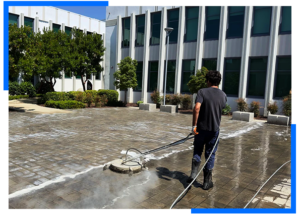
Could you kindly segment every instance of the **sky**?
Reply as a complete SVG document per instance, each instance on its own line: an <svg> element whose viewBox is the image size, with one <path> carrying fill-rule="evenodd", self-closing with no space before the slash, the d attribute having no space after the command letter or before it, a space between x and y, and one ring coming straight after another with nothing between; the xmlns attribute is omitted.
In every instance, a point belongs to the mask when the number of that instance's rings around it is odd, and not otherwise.
<svg viewBox="0 0 300 215"><path fill-rule="evenodd" d="M54 6L58 8L59 8L72 12L89 17L94 18L100 20L102 20L106 18L106 7L104 6Z"/></svg>

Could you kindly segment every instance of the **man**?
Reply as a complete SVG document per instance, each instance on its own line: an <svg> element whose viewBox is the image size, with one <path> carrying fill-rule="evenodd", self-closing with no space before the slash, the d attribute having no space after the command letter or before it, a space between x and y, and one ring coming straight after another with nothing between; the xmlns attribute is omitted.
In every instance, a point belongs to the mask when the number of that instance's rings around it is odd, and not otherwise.
<svg viewBox="0 0 300 215"><path fill-rule="evenodd" d="M194 150L192 162L192 168L190 177L186 180L189 184L196 177L201 161L201 155L205 144L205 157L206 161L212 151L211 156L206 165L203 171L204 175L203 189L207 190L213 187L212 176L212 170L214 166L215 154L217 150L219 140L213 152L212 150L219 133L219 128L222 114L222 110L225 106L227 101L227 97L225 93L218 88L221 80L221 74L217 71L209 71L206 75L207 87L199 90L196 98L195 105L193 113L192 131L195 136L194 141Z"/></svg>

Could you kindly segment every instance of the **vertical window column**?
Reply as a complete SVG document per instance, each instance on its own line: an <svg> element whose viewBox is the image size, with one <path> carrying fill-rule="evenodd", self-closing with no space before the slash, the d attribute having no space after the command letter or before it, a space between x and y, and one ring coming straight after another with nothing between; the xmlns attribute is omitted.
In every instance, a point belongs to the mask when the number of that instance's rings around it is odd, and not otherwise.
<svg viewBox="0 0 300 215"><path fill-rule="evenodd" d="M169 37L169 43L177 43L178 37L178 31L179 15L179 9L172 9L167 11L167 18L168 22L167 23L167 27L169 27L173 28L173 30Z"/></svg>
<svg viewBox="0 0 300 215"><path fill-rule="evenodd" d="M185 17L186 21L185 32L185 37L184 41L186 42L190 42L197 41L198 25L199 7L186 7Z"/></svg>
<svg viewBox="0 0 300 215"><path fill-rule="evenodd" d="M156 13L151 13L151 36L150 45L159 45L160 41L161 21L161 12L154 12Z"/></svg>
<svg viewBox="0 0 300 215"><path fill-rule="evenodd" d="M291 7L289 6L282 6L281 9L281 13L280 30L280 34L291 34Z"/></svg>
<svg viewBox="0 0 300 215"><path fill-rule="evenodd" d="M145 15L138 15L140 16L136 16L136 41L135 45L138 46L144 46L144 40L145 24Z"/></svg>
<svg viewBox="0 0 300 215"><path fill-rule="evenodd" d="M136 70L136 74L137 82L138 86L132 91L142 91L142 82L143 78L142 80L143 76L143 62L138 62L137 68Z"/></svg>
<svg viewBox="0 0 300 215"><path fill-rule="evenodd" d="M9 12L9 24L13 24L11 25L17 24L15 25L19 26L19 16L14 14L10 14Z"/></svg>
<svg viewBox="0 0 300 215"><path fill-rule="evenodd" d="M240 58L226 58L225 60L223 78L223 91L229 96L233 96L238 97L239 87L240 72L241 60Z"/></svg>
<svg viewBox="0 0 300 215"><path fill-rule="evenodd" d="M209 70L216 70L217 68L217 58L213 59L203 59L202 63L202 67L204 67L208 69Z"/></svg>
<svg viewBox="0 0 300 215"><path fill-rule="evenodd" d="M262 6L258 7L254 7L253 10L253 20L252 35L250 36L266 36L270 35L271 20L272 12L272 7L269 7Z"/></svg>
<svg viewBox="0 0 300 215"><path fill-rule="evenodd" d="M122 21L122 47L129 47L130 37L130 17L126 18L123 18Z"/></svg>
<svg viewBox="0 0 300 215"><path fill-rule="evenodd" d="M283 99L281 98L288 95L290 90L291 90L291 56L287 56L289 57L277 57L276 73L274 89L274 98L278 98Z"/></svg>
<svg viewBox="0 0 300 215"><path fill-rule="evenodd" d="M206 7L206 16L205 33L204 40L218 40L219 38L220 17L221 8L220 6L209 6L211 7Z"/></svg>
<svg viewBox="0 0 300 215"><path fill-rule="evenodd" d="M148 86L148 92L154 92L152 91L157 90L158 71L158 61L150 61L149 63Z"/></svg>
<svg viewBox="0 0 300 215"><path fill-rule="evenodd" d="M24 25L30 27L31 27L33 33L34 31L34 19L26 17L24 17Z"/></svg>
<svg viewBox="0 0 300 215"><path fill-rule="evenodd" d="M176 65L176 61L174 60L170 61L168 61L167 69L167 73L166 88L166 93L174 93L175 81L175 75ZM165 72L164 73L165 75Z"/></svg>
<svg viewBox="0 0 300 215"><path fill-rule="evenodd" d="M57 24L53 24L52 30L55 32L58 32L59 31L61 26Z"/></svg>
<svg viewBox="0 0 300 215"><path fill-rule="evenodd" d="M183 60L182 72L181 93L190 93L189 89L187 85L190 80L190 77L195 74L195 60Z"/></svg>
<svg viewBox="0 0 300 215"><path fill-rule="evenodd" d="M227 39L234 38L241 38L243 37L244 23L245 7L242 7L234 6L232 7L228 7L228 26L226 34L227 34L226 37Z"/></svg>

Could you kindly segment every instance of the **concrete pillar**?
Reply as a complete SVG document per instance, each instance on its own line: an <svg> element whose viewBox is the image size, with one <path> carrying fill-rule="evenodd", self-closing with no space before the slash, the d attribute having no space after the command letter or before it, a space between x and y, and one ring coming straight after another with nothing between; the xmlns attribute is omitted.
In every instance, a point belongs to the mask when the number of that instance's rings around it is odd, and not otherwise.
<svg viewBox="0 0 300 215"><path fill-rule="evenodd" d="M34 24L34 32L37 33L38 32L39 24L39 17L35 17Z"/></svg>
<svg viewBox="0 0 300 215"><path fill-rule="evenodd" d="M247 84L248 65L249 63L250 43L251 37L252 17L253 7L251 6L246 6L245 9L245 18L244 23L243 40L242 50L241 65L240 74L239 91L239 95L238 93L239 98L246 98Z"/></svg>
<svg viewBox="0 0 300 215"><path fill-rule="evenodd" d="M132 58L130 59L135 59L135 33L136 27L135 14L133 13L132 12L130 22L131 20L130 27L130 35L129 52L129 56ZM128 88L127 97L127 101L128 103L132 103L133 101L133 88Z"/></svg>
<svg viewBox="0 0 300 215"><path fill-rule="evenodd" d="M221 7L220 20L219 32L218 49L217 68L217 72L218 70L221 74L221 77L223 78L224 63L225 51L226 34L227 26L227 6L223 6ZM219 87L221 90L222 88L222 79L221 81Z"/></svg>
<svg viewBox="0 0 300 215"><path fill-rule="evenodd" d="M273 6L272 11L271 31L270 34L269 50L268 57L267 75L266 79L265 96L264 112L264 116L268 116L268 113L267 109L268 103L273 101L274 83L275 74L276 60L278 45L278 34L279 30L280 12L280 6Z"/></svg>
<svg viewBox="0 0 300 215"><path fill-rule="evenodd" d="M145 14L145 26L144 43L144 47L143 66L143 76L142 87L141 100L144 102L142 103L146 103L148 102L147 99L148 77L148 73L149 57L149 51L150 33L150 12L148 9Z"/></svg>
<svg viewBox="0 0 300 215"><path fill-rule="evenodd" d="M177 47L176 60L175 81L175 85L174 94L180 93L181 89L181 83L182 67L183 51L184 41L185 23L185 6L181 6L179 9L179 16L178 35Z"/></svg>
<svg viewBox="0 0 300 215"><path fill-rule="evenodd" d="M101 83L101 87L99 88L104 89L105 87L104 88L105 84L104 86L105 81L104 83L105 79L104 81L105 75L105 52L103 56L103 60L102 63L101 61L103 70L100 74ZM102 37L103 43L104 49L105 47L105 35L103 32Z"/></svg>
<svg viewBox="0 0 300 215"><path fill-rule="evenodd" d="M73 86L73 91L76 91L76 78L73 72L72 72Z"/></svg>
<svg viewBox="0 0 300 215"><path fill-rule="evenodd" d="M22 12L19 17L19 26L21 26L19 27L24 26L24 15Z"/></svg>
<svg viewBox="0 0 300 215"><path fill-rule="evenodd" d="M116 38L116 56L115 73L118 69L118 65L116 64L120 63L121 57L121 48L122 32L122 23L121 16L118 16L117 18L117 22L116 31L117 29ZM120 99L120 90L115 88L117 91L119 95L118 98L119 101Z"/></svg>
<svg viewBox="0 0 300 215"><path fill-rule="evenodd" d="M52 25L53 21L51 20L49 20L49 30L51 30L52 32L53 28L53 23Z"/></svg>
<svg viewBox="0 0 300 215"><path fill-rule="evenodd" d="M61 86L61 91L64 92L65 92L65 73L63 69L62 71ZM64 32L65 32L65 25L63 22L61 26L61 31Z"/></svg>
<svg viewBox="0 0 300 215"><path fill-rule="evenodd" d="M164 87L163 89L164 83L164 76L165 78L164 72L165 68L166 52L166 33L164 29L167 27L167 11L165 7L163 7L161 13L161 28L160 39L159 56L158 83L157 88L161 95L163 95L164 91Z"/></svg>
<svg viewBox="0 0 300 215"><path fill-rule="evenodd" d="M96 74L92 74L92 90L95 90L95 78ZM100 73L100 75L101 75L101 74Z"/></svg>

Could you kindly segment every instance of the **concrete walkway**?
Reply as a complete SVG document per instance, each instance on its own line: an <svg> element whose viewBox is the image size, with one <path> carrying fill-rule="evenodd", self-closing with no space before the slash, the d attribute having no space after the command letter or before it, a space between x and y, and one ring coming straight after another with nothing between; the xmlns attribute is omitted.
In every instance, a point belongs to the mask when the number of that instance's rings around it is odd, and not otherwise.
<svg viewBox="0 0 300 215"><path fill-rule="evenodd" d="M38 105L37 104L37 99L39 98L25 98L27 99L10 100L9 103L9 110L23 112L29 112L41 114L45 114L62 113L71 113L72 111L67 110L63 110L52 108L43 107Z"/></svg>

